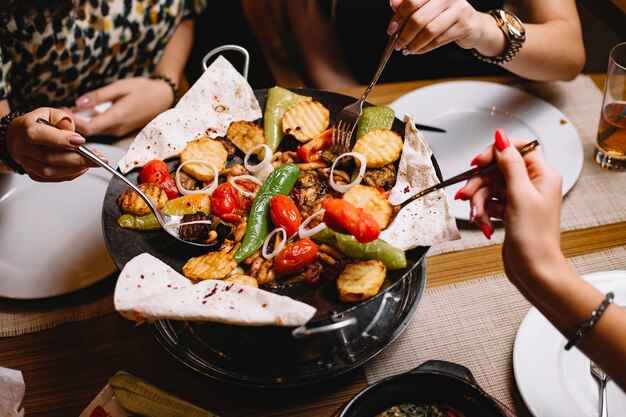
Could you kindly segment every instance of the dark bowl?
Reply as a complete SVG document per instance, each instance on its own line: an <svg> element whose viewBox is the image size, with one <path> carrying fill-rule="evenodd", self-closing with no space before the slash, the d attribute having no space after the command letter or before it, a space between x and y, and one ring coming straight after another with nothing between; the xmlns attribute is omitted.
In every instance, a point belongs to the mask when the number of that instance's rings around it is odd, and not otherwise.
<svg viewBox="0 0 626 417"><path fill-rule="evenodd" d="M379 381L363 390L336 412L333 417L374 417L393 406L408 403L419 405L435 404L450 406L462 413L464 417L515 417L512 412L480 388L470 371L464 366L450 362L433 360L426 362L415 369L406 373L386 378Z"/></svg>

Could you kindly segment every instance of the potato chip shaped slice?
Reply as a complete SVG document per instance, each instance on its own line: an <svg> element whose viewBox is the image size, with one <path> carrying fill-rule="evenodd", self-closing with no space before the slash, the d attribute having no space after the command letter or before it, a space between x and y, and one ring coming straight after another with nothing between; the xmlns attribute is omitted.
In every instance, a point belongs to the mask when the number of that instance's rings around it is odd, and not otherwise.
<svg viewBox="0 0 626 417"><path fill-rule="evenodd" d="M393 207L389 200L383 196L379 190L373 187L358 184L354 186L343 195L343 199L349 202L355 206L361 208L375 219L382 229L387 227L393 211Z"/></svg>
<svg viewBox="0 0 626 417"><path fill-rule="evenodd" d="M385 279L386 275L386 269L382 262L375 259L358 261L348 264L340 274L337 280L337 286L340 300L347 302L357 302L371 297L377 294Z"/></svg>
<svg viewBox="0 0 626 417"><path fill-rule="evenodd" d="M246 154L256 146L266 143L265 135L262 127L252 122L246 121L235 121L230 124L226 135L231 142Z"/></svg>
<svg viewBox="0 0 626 417"><path fill-rule="evenodd" d="M354 146L352 152L363 154L366 158L368 168L380 168L393 162L399 158L402 152L403 142L399 134L389 129L378 129L369 132L358 140ZM355 160L356 164L359 165L361 161Z"/></svg>
<svg viewBox="0 0 626 417"><path fill-rule="evenodd" d="M224 278L237 267L237 263L231 254L223 252L211 252L207 254L189 259L182 269L183 275L191 280L222 279Z"/></svg>
<svg viewBox="0 0 626 417"><path fill-rule="evenodd" d="M329 121L329 110L317 101L304 101L292 107L285 112L282 120L283 132L292 136L301 142L308 142L327 128Z"/></svg>
<svg viewBox="0 0 626 417"><path fill-rule="evenodd" d="M141 216L149 214L152 212L145 202L135 191L128 187L118 198L118 203L122 212ZM168 200L167 194L158 183L140 183L138 187L153 203L156 206L161 209Z"/></svg>
<svg viewBox="0 0 626 417"><path fill-rule="evenodd" d="M228 154L222 143L207 136L204 136L188 143L181 153L180 158L181 164L190 161L198 160L210 162L217 168L219 173L224 169ZM189 163L182 167L182 171L201 181L209 181L213 180L214 172L210 167L200 163Z"/></svg>

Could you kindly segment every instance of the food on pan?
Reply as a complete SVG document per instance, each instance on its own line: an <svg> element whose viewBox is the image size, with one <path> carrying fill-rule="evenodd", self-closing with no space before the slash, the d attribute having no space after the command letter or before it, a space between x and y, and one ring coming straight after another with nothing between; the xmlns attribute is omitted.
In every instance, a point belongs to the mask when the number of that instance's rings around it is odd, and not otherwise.
<svg viewBox="0 0 626 417"><path fill-rule="evenodd" d="M394 406L377 415L376 417L464 417L464 414L447 405L418 405L407 403Z"/></svg>
<svg viewBox="0 0 626 417"><path fill-rule="evenodd" d="M144 200L133 190L129 188L126 190L119 196L118 201L120 208L123 212L140 216L151 213L150 209ZM165 191L159 184L153 183L142 183L137 186L148 198L151 202L159 208L163 208L165 203L168 199L167 193Z"/></svg>
<svg viewBox="0 0 626 417"><path fill-rule="evenodd" d="M210 134L190 141L164 174L162 162L149 162L139 174L139 180L163 187L171 186L172 177L178 191L164 205L164 211L172 210L167 206L178 200L204 197L208 202L189 201L188 207L177 211L184 216L180 228L180 237L191 242L212 244L206 253L190 255L182 270L184 277L197 286L209 281L216 281L248 287L275 289L296 285L321 285L334 293L336 298L346 303L357 302L373 297L383 288L388 272L408 267L404 248L398 249L395 241L382 238L386 230L392 226L401 202L389 202L400 183L404 189L414 185L407 180L407 161L400 160L401 171L396 168L398 159L416 146L414 142L405 151L402 136L390 129L394 119L392 109L376 107L366 111L357 128L360 136L351 152L340 155L331 153L333 127L328 128L328 111L324 103L279 87L268 90L263 122L264 128L247 120L232 120L224 137ZM159 225L149 215L141 216L126 213L118 221L119 226L150 231ZM436 222L432 235L451 223ZM177 316L170 309L164 317ZM187 310L186 319L196 312ZM431 159L428 153L420 161ZM446 208L445 202L435 204Z"/></svg>

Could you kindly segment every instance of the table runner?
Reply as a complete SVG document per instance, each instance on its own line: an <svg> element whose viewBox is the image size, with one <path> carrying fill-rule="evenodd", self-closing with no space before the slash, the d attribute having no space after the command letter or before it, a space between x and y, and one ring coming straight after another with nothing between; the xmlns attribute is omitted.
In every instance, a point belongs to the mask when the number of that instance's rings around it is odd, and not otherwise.
<svg viewBox="0 0 626 417"><path fill-rule="evenodd" d="M505 404L520 417L530 416L515 385L512 364L513 343L520 323L531 306L502 273L461 283L427 289L421 301L415 317L402 335L381 353L363 367L369 384L385 377L408 371L431 359L446 360L464 365L472 371L478 383L485 391ZM569 264L580 274L609 270L626 269L626 246L568 259Z"/></svg>
<svg viewBox="0 0 626 417"><path fill-rule="evenodd" d="M547 101L562 111L570 120L578 132L583 146L584 162L580 177L570 192L565 196L562 210L561 231L576 230L626 221L624 209L626 205L626 172L615 172L602 169L593 161L593 153L602 100L602 94L590 77L581 75L571 82L532 82L522 81L515 86ZM490 241L486 239L482 233L472 224L465 222L458 222L461 230L461 240L446 242L431 247L427 256L502 243L504 235L502 227L497 227Z"/></svg>

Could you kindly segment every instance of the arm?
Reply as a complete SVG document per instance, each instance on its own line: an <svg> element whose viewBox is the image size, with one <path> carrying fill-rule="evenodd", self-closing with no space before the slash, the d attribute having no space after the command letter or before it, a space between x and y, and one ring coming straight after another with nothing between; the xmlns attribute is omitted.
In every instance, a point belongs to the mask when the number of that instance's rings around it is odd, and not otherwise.
<svg viewBox="0 0 626 417"><path fill-rule="evenodd" d="M194 30L194 19L184 19L178 26L167 45L162 57L154 70L154 74L164 75L174 81L178 87L181 78L192 47Z"/></svg>
<svg viewBox="0 0 626 417"><path fill-rule="evenodd" d="M523 0L524 11L517 14L524 23L526 34L526 41L521 49L511 62L501 65L506 69L522 77L542 81L561 79L566 80L573 79L583 68L585 57L581 28L575 2L571 0ZM424 53L450 42L455 42L464 49L475 49L484 56L500 56L507 47L506 37L491 15L477 11L465 0L442 0L435 2L420 0L392 0L392 7L397 14L390 23L389 32L393 33L403 21L399 16L410 19L398 40L398 48L406 48L407 53Z"/></svg>
<svg viewBox="0 0 626 417"><path fill-rule="evenodd" d="M301 52L307 74L311 81L316 87L330 89L355 87L360 84L352 75L342 55L332 24L323 14L316 0L299 1L286 1L285 3L292 31Z"/></svg>
<svg viewBox="0 0 626 417"><path fill-rule="evenodd" d="M504 134L500 131L496 136L496 146L488 148L473 161L480 167L496 158L501 174L490 178L477 178L470 180L458 197L471 200L475 221L488 236L493 229L490 217L502 218L505 224L505 239L502 251L506 274L511 281L530 302L567 338L571 338L593 310L597 308L605 296L578 276L567 263L560 249L561 178L557 171L547 163L541 151L536 150L522 157ZM622 389L626 389L626 310L611 304L604 314L576 346L608 373Z"/></svg>

